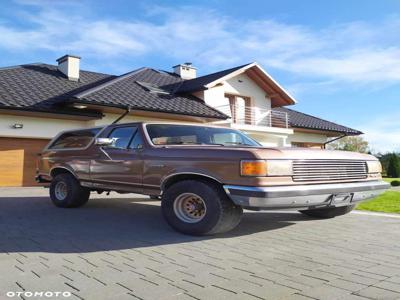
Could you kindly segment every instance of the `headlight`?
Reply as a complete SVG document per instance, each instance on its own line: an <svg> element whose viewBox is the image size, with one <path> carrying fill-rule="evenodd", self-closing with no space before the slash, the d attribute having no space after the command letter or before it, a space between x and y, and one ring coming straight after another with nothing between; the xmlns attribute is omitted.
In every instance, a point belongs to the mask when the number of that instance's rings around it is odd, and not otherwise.
<svg viewBox="0 0 400 300"><path fill-rule="evenodd" d="M292 175L292 160L242 160L241 163L241 175L244 176L288 176Z"/></svg>
<svg viewBox="0 0 400 300"><path fill-rule="evenodd" d="M369 173L381 173L382 171L382 166L380 162L378 161L367 161L368 174Z"/></svg>

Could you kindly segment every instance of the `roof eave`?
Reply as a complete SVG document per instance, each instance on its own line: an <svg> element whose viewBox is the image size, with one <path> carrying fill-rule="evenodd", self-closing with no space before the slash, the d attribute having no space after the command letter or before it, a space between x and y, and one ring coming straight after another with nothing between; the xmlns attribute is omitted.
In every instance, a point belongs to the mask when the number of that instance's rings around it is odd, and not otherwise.
<svg viewBox="0 0 400 300"><path fill-rule="evenodd" d="M243 73L245 73L252 79L271 96L273 107L296 104L297 100L277 82L259 65L255 62L253 62L240 68L205 85L204 86L205 90L211 88L218 84L223 82ZM266 87L269 86L269 88Z"/></svg>
<svg viewBox="0 0 400 300"><path fill-rule="evenodd" d="M290 125L290 127L296 129L296 128L301 129L311 130L315 131L324 132L335 133L340 134L344 134L347 136L357 136L365 133L356 130L354 131L340 131L336 130L326 129L311 127L294 125Z"/></svg>
<svg viewBox="0 0 400 300"><path fill-rule="evenodd" d="M206 115L190 113L173 111L159 110L147 108L134 107L130 107L131 110L144 111L150 112L165 113L170 113L180 115L184 115L196 117L213 119L220 120L225 120L229 118L228 116L220 112L217 112L221 115L219 116ZM77 103L90 105L94 105L102 107L106 107L122 109L126 109L128 105L114 104L108 104L95 101L89 101L79 98L75 98L70 100L70 104Z"/></svg>

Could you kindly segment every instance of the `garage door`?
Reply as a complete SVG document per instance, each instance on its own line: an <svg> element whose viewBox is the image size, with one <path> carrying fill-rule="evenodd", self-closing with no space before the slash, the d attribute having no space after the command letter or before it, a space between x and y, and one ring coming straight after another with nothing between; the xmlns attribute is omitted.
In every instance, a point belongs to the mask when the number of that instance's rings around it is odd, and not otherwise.
<svg viewBox="0 0 400 300"><path fill-rule="evenodd" d="M33 186L37 185L34 179L35 176L37 153L39 153L49 141L41 139L31 139L9 138L0 138L0 186L5 187L7 186L11 187L16 186Z"/></svg>

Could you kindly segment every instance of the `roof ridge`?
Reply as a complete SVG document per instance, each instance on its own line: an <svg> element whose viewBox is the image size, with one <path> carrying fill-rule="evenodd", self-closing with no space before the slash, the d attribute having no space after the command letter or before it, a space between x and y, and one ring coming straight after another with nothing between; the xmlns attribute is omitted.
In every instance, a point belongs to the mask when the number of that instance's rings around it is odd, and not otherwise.
<svg viewBox="0 0 400 300"><path fill-rule="evenodd" d="M220 73L229 72L227 71L233 70L227 74L235 71L245 67L251 64L253 64L253 62L250 63L249 63L242 65L230 68L215 72L207 74L201 76L186 80L184 80L184 82L188 82L193 80L202 79L200 78L211 76Z"/></svg>
<svg viewBox="0 0 400 300"><path fill-rule="evenodd" d="M44 66L57 68L57 65L40 62L35 62L37 63L32 63L22 64L10 66L0 67L0 71L13 69L22 68L26 66ZM83 72L95 74L105 75L110 76L117 76L107 73L99 72L95 71L91 71L82 69L79 71Z"/></svg>
<svg viewBox="0 0 400 300"><path fill-rule="evenodd" d="M0 67L0 71L5 70L20 68L24 66L35 65L40 65L44 63L37 62L37 63L22 64L10 66Z"/></svg>
<svg viewBox="0 0 400 300"><path fill-rule="evenodd" d="M131 76L135 75L145 70L150 69L146 67L142 67L133 71L120 75L115 78L111 80L96 86L80 92L74 95L73 96L73 97L80 98L84 97L90 94L98 91L115 83L130 77Z"/></svg>

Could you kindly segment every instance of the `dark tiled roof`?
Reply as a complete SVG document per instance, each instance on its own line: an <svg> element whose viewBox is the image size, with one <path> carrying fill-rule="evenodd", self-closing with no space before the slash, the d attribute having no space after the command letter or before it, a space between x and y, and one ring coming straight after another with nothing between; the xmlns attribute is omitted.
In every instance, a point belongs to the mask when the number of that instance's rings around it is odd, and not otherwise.
<svg viewBox="0 0 400 300"><path fill-rule="evenodd" d="M143 68L136 71L131 72L116 78L103 85L101 88L96 87L92 89L76 95L82 102L107 105L111 104L123 107L128 106L132 109L173 113L204 117L209 117L222 119L226 119L227 116L215 109L207 105L200 99L190 95L182 96L173 93L167 89L162 93L153 92L144 86L142 82L150 83L155 87L161 88L172 84L181 81L180 77L175 76L165 72L162 72L147 68Z"/></svg>
<svg viewBox="0 0 400 300"><path fill-rule="evenodd" d="M296 128L301 128L318 130L335 132L350 135L358 135L363 133L359 131L345 126L344 126L325 120L306 114L284 107L281 107L272 109L279 111L288 113L289 123L290 126Z"/></svg>
<svg viewBox="0 0 400 300"><path fill-rule="evenodd" d="M173 89L178 93L191 93L189 92L204 90L204 86L227 75L244 67L250 64L246 64L244 65L243 65L228 69L214 73L199 77L193 79L187 80L182 81L170 86L169 88Z"/></svg>
<svg viewBox="0 0 400 300"><path fill-rule="evenodd" d="M118 76L80 70L80 78L78 82L68 80L62 73L57 70L57 66L42 64L30 64L13 67L0 69L0 108L10 108L22 110L40 111L77 114L83 114L84 111L71 108L66 108L63 104L74 99L78 96L80 100L96 104L119 106L129 106L133 109L175 113L197 116L223 119L228 118L223 114L208 106L201 100L192 96L182 96L152 93L135 81L148 82L157 87L171 85L183 80L178 76L171 73L145 68Z"/></svg>
<svg viewBox="0 0 400 300"><path fill-rule="evenodd" d="M0 69L0 107L24 108L34 110L51 110L54 104L64 100L76 93L80 91L102 83L115 77L110 75L86 71L80 71L80 81L78 82L68 80L62 73L58 71L56 66L44 64L31 64L13 67Z"/></svg>

